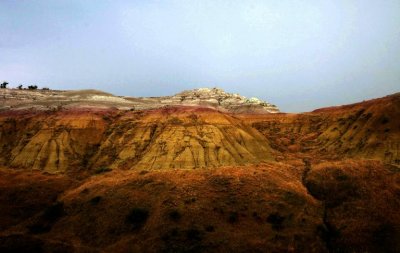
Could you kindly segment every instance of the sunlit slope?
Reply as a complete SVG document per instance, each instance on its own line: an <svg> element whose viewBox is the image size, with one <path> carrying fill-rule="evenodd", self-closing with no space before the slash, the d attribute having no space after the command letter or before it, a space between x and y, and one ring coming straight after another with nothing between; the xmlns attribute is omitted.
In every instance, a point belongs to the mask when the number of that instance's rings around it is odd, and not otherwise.
<svg viewBox="0 0 400 253"><path fill-rule="evenodd" d="M1 115L0 144L2 163L11 167L41 169L48 171L61 171L85 169L94 170L104 167L131 169L137 168L154 169L215 167L223 165L236 165L255 164L272 159L267 139L256 130L231 116L224 114L212 109L189 107L174 107L176 108L161 109L137 112L123 111L70 110L53 112L26 112L19 115Z"/></svg>
<svg viewBox="0 0 400 253"><path fill-rule="evenodd" d="M89 174L98 170L117 169L138 169L205 168L229 165L241 165L256 164L273 160L313 158L334 160L348 158L358 158L379 160L393 164L400 164L400 94L393 95L352 105L320 109L310 113L298 114L232 114L209 108L194 106L174 106L141 111L97 108L66 108L52 111L32 110L9 110L0 113L0 164L8 167Z"/></svg>

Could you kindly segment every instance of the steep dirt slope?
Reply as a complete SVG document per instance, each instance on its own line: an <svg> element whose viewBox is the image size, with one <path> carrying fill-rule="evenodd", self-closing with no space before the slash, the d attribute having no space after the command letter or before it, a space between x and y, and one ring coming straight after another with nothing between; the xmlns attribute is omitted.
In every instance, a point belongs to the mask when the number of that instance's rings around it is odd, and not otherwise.
<svg viewBox="0 0 400 253"><path fill-rule="evenodd" d="M264 252L267 248L271 252L290 251L326 252L325 242L318 235L319 227L323 227L323 206L309 194L301 182L302 170L282 164L254 167L228 167L204 170L116 171L93 177L82 182L80 186L71 188L58 196L50 206L43 206L42 212L32 217L21 218L18 225L0 232L0 251L15 249L21 244L25 247L36 247L36 252L51 252L62 249L66 252L247 252ZM38 192L37 186L32 186L32 192ZM28 201L25 194L19 197ZM7 175L0 175L6 181Z"/></svg>
<svg viewBox="0 0 400 253"><path fill-rule="evenodd" d="M339 162L326 162L319 164L296 164L270 163L258 166L224 167L213 169L183 170L178 169L145 171L115 171L91 177L74 184L65 176L46 175L39 172L32 173L3 171L0 175L2 184L0 225L0 252L109 252L399 252L400 224L400 172L398 168L375 161L346 160Z"/></svg>
<svg viewBox="0 0 400 253"><path fill-rule="evenodd" d="M212 109L189 107L176 107L136 112L130 111L84 109L65 110L53 112L37 112L4 113L0 114L0 143L1 161L3 165L17 168L40 169L48 171L61 171L76 172L80 170L95 170L103 168L115 168L132 169L189 168L216 167L224 165L234 165L255 164L272 159L268 142L259 132L235 118Z"/></svg>
<svg viewBox="0 0 400 253"><path fill-rule="evenodd" d="M40 212L44 209L52 205L57 198L58 195L76 183L76 181L64 176L51 176L40 173L21 173L9 170L4 168L0 168L0 228L3 230L15 225L24 220L33 216Z"/></svg>
<svg viewBox="0 0 400 253"><path fill-rule="evenodd" d="M372 100L351 105L320 109L310 113L300 114L281 114L257 116L245 115L239 117L253 123L252 126L262 132L270 142L271 147L281 152L280 155L287 157L295 155L302 157L306 156L310 157L328 159L332 160L347 157L355 157L380 160L394 164L400 164L400 93L382 98Z"/></svg>

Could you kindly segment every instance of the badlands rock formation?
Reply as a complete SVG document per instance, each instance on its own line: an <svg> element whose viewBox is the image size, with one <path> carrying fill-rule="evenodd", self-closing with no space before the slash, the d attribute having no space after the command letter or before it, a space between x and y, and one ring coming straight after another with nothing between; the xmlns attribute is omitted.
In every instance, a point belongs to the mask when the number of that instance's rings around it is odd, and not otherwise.
<svg viewBox="0 0 400 253"><path fill-rule="evenodd" d="M243 113L276 113L280 111L276 106L264 101L254 97L249 99L245 97L238 94L233 94L227 93L221 89L215 88L201 88L197 89L184 91L173 96L168 98L162 99L161 102L163 104L174 105L190 105L205 106L209 107L218 108L226 112Z"/></svg>
<svg viewBox="0 0 400 253"><path fill-rule="evenodd" d="M249 98L235 94L227 93L221 89L215 88L202 88L192 90L184 91L173 96L159 97L118 97L111 94L95 90L67 91L39 90L30 90L0 89L0 110L17 109L22 109L53 110L64 108L80 107L113 108L117 108L121 110L139 110L152 109L170 106L197 106L214 108L224 112L239 113L276 113L280 111L276 106L256 98Z"/></svg>
<svg viewBox="0 0 400 253"><path fill-rule="evenodd" d="M182 92L170 97L144 98L117 97L100 91L33 91L0 89L0 252L317 252L400 252L400 94L349 105L321 109L301 114L270 113L278 111L276 107L256 99L249 99L217 89L200 89Z"/></svg>
<svg viewBox="0 0 400 253"><path fill-rule="evenodd" d="M238 95L232 95L225 98L226 93L217 89L202 89L191 91L185 91L174 96L146 106L145 110L119 109L112 105L122 106L127 100L100 92L88 91L50 92L9 91L10 95L2 102L9 106L0 113L0 164L9 167L45 170L50 172L71 171L92 172L99 168L122 169L205 168L229 165L244 165L293 158L300 159L311 157L315 159L364 158L374 159L394 164L400 165L400 142L397 116L400 111L399 94L367 102L342 107L319 110L304 114L257 114L248 107L250 103ZM253 103L259 109L263 106L257 102ZM62 102L62 106L54 105Z"/></svg>
<svg viewBox="0 0 400 253"><path fill-rule="evenodd" d="M50 172L82 170L88 172L102 167L128 169L206 168L215 167L226 165L236 165L255 164L273 159L271 155L267 139L258 131L234 117L208 108L184 107L173 107L139 111L131 111L84 109L74 109L55 111L8 111L0 114L0 151L2 155L0 159L0 164L15 168L38 169Z"/></svg>
<svg viewBox="0 0 400 253"><path fill-rule="evenodd" d="M3 95L0 117L0 150L4 155L0 156L0 164L15 168L41 169L49 172L81 170L89 171L104 167L112 169L119 168L127 169L134 168L150 169L173 168L203 168L227 165L237 165L254 164L272 160L268 142L262 134L231 115L220 112L241 113L266 113L279 111L276 107L256 99L247 99L243 96L227 93L219 89L203 88L180 93L172 97L149 98L138 98L116 97L110 94L94 90L74 91L52 91L0 90Z"/></svg>

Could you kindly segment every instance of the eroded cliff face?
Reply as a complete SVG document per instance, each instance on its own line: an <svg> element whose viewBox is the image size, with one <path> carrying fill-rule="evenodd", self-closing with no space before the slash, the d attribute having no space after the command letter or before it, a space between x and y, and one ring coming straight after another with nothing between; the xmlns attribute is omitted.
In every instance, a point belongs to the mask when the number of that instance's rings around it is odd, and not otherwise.
<svg viewBox="0 0 400 253"><path fill-rule="evenodd" d="M400 165L400 93L382 98L345 106L320 109L310 113L300 114L288 114L266 115L262 117L246 116L241 116L242 119L253 122L252 126L264 134L273 149L278 150L283 157L302 156L333 160L342 159L347 157L379 160L393 164Z"/></svg>
<svg viewBox="0 0 400 253"><path fill-rule="evenodd" d="M89 108L83 107L61 108L54 110L7 110L0 113L0 161L2 165L15 168L36 169L55 172L62 171L89 173L102 168L119 169L205 168L232 165L258 164L266 161L310 158L328 160L347 158L359 158L380 160L392 164L400 164L400 126L398 116L400 112L400 96L397 94L383 98L347 106L322 109L310 113L300 114L231 114L222 112L213 108L193 106L174 106L139 111L108 108Z"/></svg>
<svg viewBox="0 0 400 253"><path fill-rule="evenodd" d="M254 164L267 161L272 159L268 142L263 136L252 128L231 116L222 114L217 111L210 109L186 107L178 107L150 111L143 113L126 113L115 122L110 125L109 129L112 129L99 148L99 152L94 158L94 163L99 167L105 157L116 157L112 167L151 169L172 168L199 168L216 167L226 165L235 165Z"/></svg>
<svg viewBox="0 0 400 253"><path fill-rule="evenodd" d="M48 171L65 171L69 170L73 171L83 167L87 155L91 153L94 147L100 143L107 125L102 118L104 113L94 112L89 113L81 112L74 112L62 113L58 112L50 113L46 113L38 111L30 112L25 111L11 116L3 113L0 117L1 126L0 141L0 148L2 153L1 164L16 168L37 169Z"/></svg>
<svg viewBox="0 0 400 253"><path fill-rule="evenodd" d="M18 168L39 169L47 171L75 171L83 169L94 170L104 167L126 169L198 168L215 167L227 165L236 165L255 164L272 160L270 149L267 139L252 127L233 117L211 109L188 107L174 107L140 112L111 110L71 110L52 112L22 112L18 115L2 114L0 118L1 126L0 147L2 154L2 165Z"/></svg>

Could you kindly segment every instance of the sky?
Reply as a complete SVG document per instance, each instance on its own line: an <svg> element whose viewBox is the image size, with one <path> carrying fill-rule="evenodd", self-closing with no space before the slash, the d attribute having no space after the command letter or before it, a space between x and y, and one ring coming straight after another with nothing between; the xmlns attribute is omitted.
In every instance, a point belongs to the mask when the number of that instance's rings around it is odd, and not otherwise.
<svg viewBox="0 0 400 253"><path fill-rule="evenodd" d="M8 81L11 87L33 85L55 89L98 89L118 95L133 96L154 96L171 95L186 89L205 87L219 87L230 93L237 93L249 97L257 97L277 105L284 112L301 112L327 106L346 104L383 96L400 91L400 0L364 0L306 1L284 0L276 1L240 0L185 0L146 1L98 0L0 0L0 80Z"/></svg>

